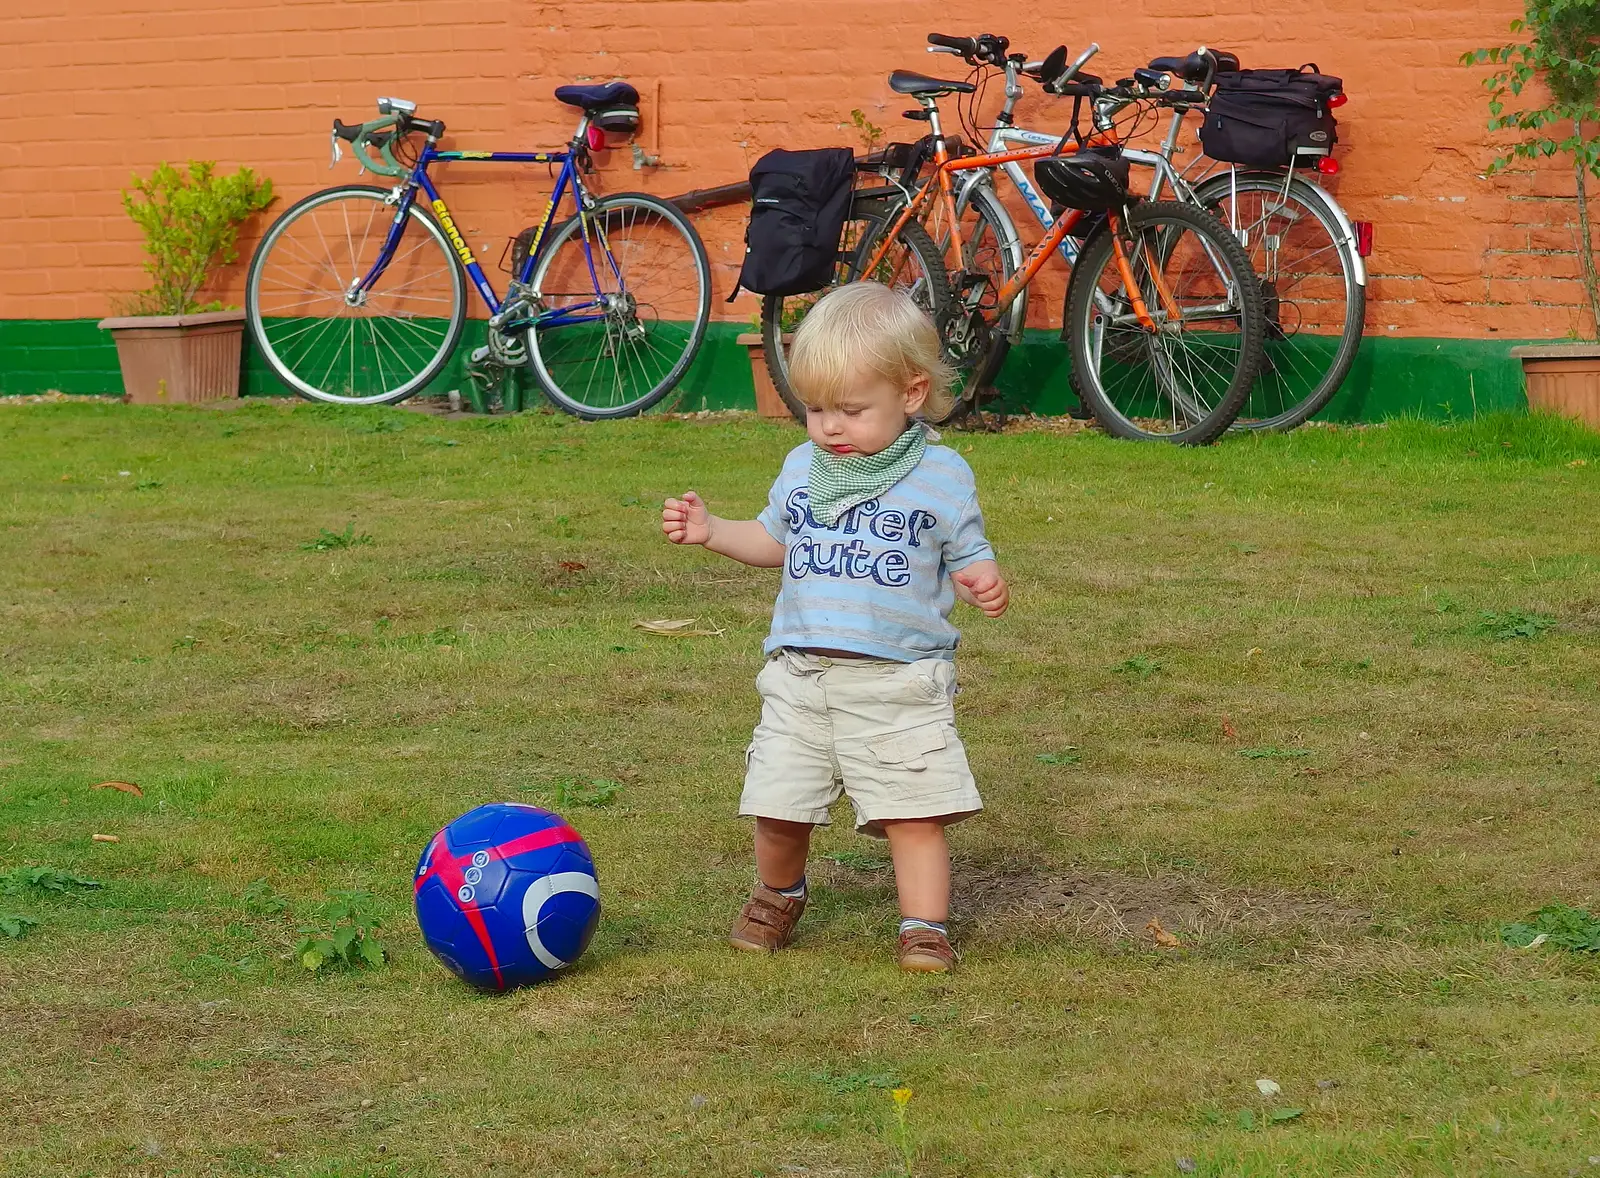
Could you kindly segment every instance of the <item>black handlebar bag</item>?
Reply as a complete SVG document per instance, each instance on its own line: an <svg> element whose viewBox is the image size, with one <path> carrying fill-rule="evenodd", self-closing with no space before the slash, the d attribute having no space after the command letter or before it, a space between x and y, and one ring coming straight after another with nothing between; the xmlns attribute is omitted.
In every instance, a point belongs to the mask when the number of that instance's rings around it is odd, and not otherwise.
<svg viewBox="0 0 1600 1178"><path fill-rule="evenodd" d="M735 294L742 288L763 295L795 295L819 290L833 282L841 238L853 195L855 160L849 148L826 148L801 151L774 149L759 159L750 173L752 208L746 235L747 248Z"/></svg>
<svg viewBox="0 0 1600 1178"><path fill-rule="evenodd" d="M1319 74L1314 64L1297 70L1277 69L1227 71L1216 74L1216 86L1206 110L1199 137L1205 154L1218 161L1257 167L1286 167L1300 155L1326 156L1337 142L1337 124L1328 103L1342 92L1342 79Z"/></svg>

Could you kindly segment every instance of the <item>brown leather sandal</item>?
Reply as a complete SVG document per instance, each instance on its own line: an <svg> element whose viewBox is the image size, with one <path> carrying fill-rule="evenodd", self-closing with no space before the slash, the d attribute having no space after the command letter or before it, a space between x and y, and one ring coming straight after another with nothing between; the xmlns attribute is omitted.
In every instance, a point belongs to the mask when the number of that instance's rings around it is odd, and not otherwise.
<svg viewBox="0 0 1600 1178"><path fill-rule="evenodd" d="M898 962L900 968L905 971L937 973L950 972L955 968L957 957L946 936L933 929L915 928L902 933L899 939Z"/></svg>
<svg viewBox="0 0 1600 1178"><path fill-rule="evenodd" d="M793 938L795 927L806 906L806 898L792 899L773 889L758 883L736 919L730 937L730 943L737 949L753 952L773 952L788 947Z"/></svg>

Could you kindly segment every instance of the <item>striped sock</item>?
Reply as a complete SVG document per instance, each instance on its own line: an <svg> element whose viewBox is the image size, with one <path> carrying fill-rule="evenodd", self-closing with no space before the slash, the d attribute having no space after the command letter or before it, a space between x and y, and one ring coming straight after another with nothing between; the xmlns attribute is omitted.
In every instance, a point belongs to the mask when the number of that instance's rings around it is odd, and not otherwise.
<svg viewBox="0 0 1600 1178"><path fill-rule="evenodd" d="M907 918L900 921L899 932L901 936L912 930L923 929L932 930L948 938L947 926L946 922L936 922L914 918Z"/></svg>
<svg viewBox="0 0 1600 1178"><path fill-rule="evenodd" d="M803 900L807 897L808 891L807 879L803 874L798 882L788 887L772 889L790 900Z"/></svg>

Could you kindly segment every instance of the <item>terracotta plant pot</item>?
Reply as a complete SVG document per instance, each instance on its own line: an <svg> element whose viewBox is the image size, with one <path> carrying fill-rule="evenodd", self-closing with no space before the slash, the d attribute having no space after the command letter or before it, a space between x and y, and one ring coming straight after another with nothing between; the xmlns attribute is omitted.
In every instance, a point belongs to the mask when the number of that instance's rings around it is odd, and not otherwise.
<svg viewBox="0 0 1600 1178"><path fill-rule="evenodd" d="M1516 347L1511 354L1522 362L1530 411L1549 412L1579 419L1594 428L1600 429L1600 344L1564 344Z"/></svg>
<svg viewBox="0 0 1600 1178"><path fill-rule="evenodd" d="M775 386L765 363L763 337L759 334L747 333L738 336L736 342L748 349L758 413L761 417L776 420L794 420L793 415Z"/></svg>
<svg viewBox="0 0 1600 1178"><path fill-rule="evenodd" d="M135 316L107 318L99 322L99 328L111 331L117 346L126 399L137 404L165 404L192 403L239 397L244 310L231 310L175 316Z"/></svg>

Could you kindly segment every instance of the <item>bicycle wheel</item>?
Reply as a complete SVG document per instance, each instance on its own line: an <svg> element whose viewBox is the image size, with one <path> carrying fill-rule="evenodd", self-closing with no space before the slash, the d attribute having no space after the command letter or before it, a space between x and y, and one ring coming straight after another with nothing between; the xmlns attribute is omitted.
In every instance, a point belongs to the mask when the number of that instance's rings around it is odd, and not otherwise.
<svg viewBox="0 0 1600 1178"><path fill-rule="evenodd" d="M1325 406L1343 382L1355 360L1364 329L1365 287L1357 279L1355 250L1328 204L1331 198L1306 180L1261 173L1233 176L1224 171L1197 188L1196 199L1238 235L1261 282L1267 319L1262 370L1233 428L1286 430L1302 424Z"/></svg>
<svg viewBox="0 0 1600 1178"><path fill-rule="evenodd" d="M390 263L369 290L351 293L377 260L395 216L388 189L352 184L317 192L292 205L268 228L251 262L246 285L246 315L255 344L281 381L306 399L341 404L386 404L398 402L426 386L447 363L460 338L466 317L465 286L455 255L437 222L414 203Z"/></svg>
<svg viewBox="0 0 1600 1178"><path fill-rule="evenodd" d="M1114 236L1108 224L1098 227L1087 238L1069 284L1065 325L1080 390L1103 430L1121 438L1162 440L1183 444L1207 444L1225 432L1244 402L1260 364L1264 317L1261 292L1243 248L1216 218L1194 206L1170 202L1135 205Z"/></svg>
<svg viewBox="0 0 1600 1178"><path fill-rule="evenodd" d="M556 229L541 254L529 284L538 318L525 335L531 370L548 398L562 410L591 421L637 415L666 396L683 377L704 339L710 311L710 274L705 249L692 225L676 207L646 194L626 193L603 197Z"/></svg>
<svg viewBox="0 0 1600 1178"><path fill-rule="evenodd" d="M811 306L829 290L853 281L872 280L905 291L938 322L948 301L949 290L943 257L920 223L909 221L882 261L870 274L864 272L867 261L904 204L893 198L856 200L844 227L834 281L822 290L791 296L765 296L762 303L761 328L766 366L777 390L795 417L804 423L807 410L788 380L787 342Z"/></svg>

